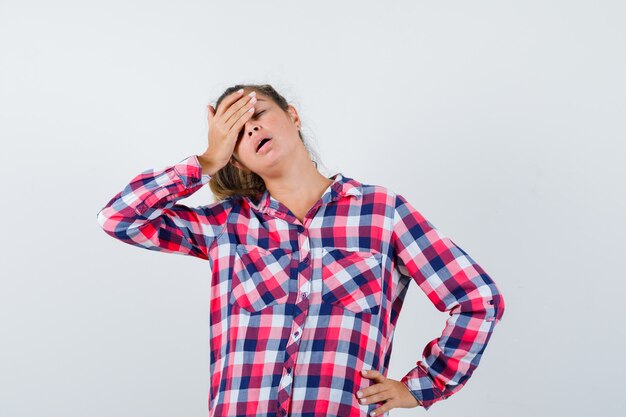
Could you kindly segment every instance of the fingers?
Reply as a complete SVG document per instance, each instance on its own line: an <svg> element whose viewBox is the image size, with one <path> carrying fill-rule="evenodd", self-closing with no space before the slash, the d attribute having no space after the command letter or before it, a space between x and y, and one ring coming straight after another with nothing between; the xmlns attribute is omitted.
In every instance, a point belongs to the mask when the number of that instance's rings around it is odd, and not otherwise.
<svg viewBox="0 0 626 417"><path fill-rule="evenodd" d="M369 404L378 404L372 411L369 416L379 416L395 408L411 408L422 405L420 401L411 393L406 385L400 381L388 378L384 382L375 384L358 391L356 394L359 399L359 403L364 405Z"/></svg>
<svg viewBox="0 0 626 417"><path fill-rule="evenodd" d="M238 125L242 118L249 119L243 116L247 116L254 112L254 105L256 102L256 92L251 92L252 95L247 95L243 97L232 105L223 116L224 120L224 125L226 129L230 130L234 129Z"/></svg>
<svg viewBox="0 0 626 417"><path fill-rule="evenodd" d="M226 96L220 103L216 111L216 116L220 116L224 114L234 102L242 98L243 89L234 92Z"/></svg>
<svg viewBox="0 0 626 417"><path fill-rule="evenodd" d="M228 95L222 100L216 111L212 106L208 106L209 131L220 132L215 134L229 138L235 143L240 138L243 126L250 118L255 110L254 105L256 102L256 92L252 92L244 96L240 90Z"/></svg>
<svg viewBox="0 0 626 417"><path fill-rule="evenodd" d="M393 404L396 394L393 388L393 380L387 378L378 371L371 369L369 370L362 370L362 375L376 383L358 391L356 394L359 399L359 403L364 405L369 404L383 404L371 411L370 416L376 416L381 415L393 408L394 404Z"/></svg>
<svg viewBox="0 0 626 417"><path fill-rule="evenodd" d="M251 118L255 111L254 104L243 107L238 113L239 117L238 118L230 130L237 136L237 140L239 140L243 134L243 125Z"/></svg>
<svg viewBox="0 0 626 417"><path fill-rule="evenodd" d="M395 392L387 387L379 388L375 391L371 391L376 387L383 384L378 384L363 390L363 394L359 400L360 404L364 405L371 404L378 404L379 406L369 413L372 416L377 415L381 415L395 407L396 405L394 401L396 397Z"/></svg>
<svg viewBox="0 0 626 417"><path fill-rule="evenodd" d="M209 115L209 124L213 119L218 118L214 123L218 123L221 127L220 130L226 132L231 132L235 128L239 129L249 118L248 116L254 112L253 104L256 102L256 92L252 91L250 94L243 96L238 92L231 93L220 103L216 111Z"/></svg>
<svg viewBox="0 0 626 417"><path fill-rule="evenodd" d="M362 374L366 377L370 379L372 379L376 382L384 382L387 378L378 371L373 369L368 369L370 370L362 370Z"/></svg>
<svg viewBox="0 0 626 417"><path fill-rule="evenodd" d="M360 398L360 403L364 404L373 402L374 396L384 392L387 388L382 382L381 377L384 378L384 376L377 371L369 369L371 370L362 370L362 374L366 377L375 381L375 383L366 388L362 389L357 392L357 397Z"/></svg>
<svg viewBox="0 0 626 417"><path fill-rule="evenodd" d="M235 122L237 118L233 119L233 115L238 112L241 108L245 106L251 98L250 94L255 95L255 91L247 95L244 95L238 91L227 96L220 104L218 110L217 108L216 116L221 118L225 122L226 127L230 128Z"/></svg>
<svg viewBox="0 0 626 417"><path fill-rule="evenodd" d="M390 389L371 394L368 394L360 399L359 401L362 405L373 404L379 404L380 406L374 409L370 415L381 415L385 412L392 408L390 403L394 397L393 393Z"/></svg>
<svg viewBox="0 0 626 417"><path fill-rule="evenodd" d="M362 404L368 404L380 402L384 401L391 398L391 392L385 387L380 384L376 384L378 385L371 386L365 389L358 391L362 393L360 397L357 391L357 397L359 397L359 402Z"/></svg>

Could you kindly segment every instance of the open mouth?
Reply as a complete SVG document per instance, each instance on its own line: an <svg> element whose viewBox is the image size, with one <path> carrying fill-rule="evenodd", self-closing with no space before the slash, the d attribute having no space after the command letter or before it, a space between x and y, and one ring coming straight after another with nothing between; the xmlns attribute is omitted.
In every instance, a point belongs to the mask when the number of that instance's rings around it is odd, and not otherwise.
<svg viewBox="0 0 626 417"><path fill-rule="evenodd" d="M261 140L256 150L257 154L261 148L262 147L270 140L272 139L268 137Z"/></svg>

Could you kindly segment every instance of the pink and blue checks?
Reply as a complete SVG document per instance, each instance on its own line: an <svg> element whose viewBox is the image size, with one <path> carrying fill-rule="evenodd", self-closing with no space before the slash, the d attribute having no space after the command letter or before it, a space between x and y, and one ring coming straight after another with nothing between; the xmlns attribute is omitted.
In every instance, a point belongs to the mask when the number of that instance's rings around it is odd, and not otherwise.
<svg viewBox="0 0 626 417"><path fill-rule="evenodd" d="M266 192L254 198L236 196L196 208L176 203L204 186L211 177L203 174L196 154L160 170L146 170L135 177L98 212L98 222L107 234L126 243L150 250L188 255L211 262L210 321L210 384L208 405L210 417L329 417L363 417L381 403L361 405L355 393L373 383L359 373L363 369L376 369L386 377L395 327L410 281L414 281L438 310L449 314L442 335L426 344L420 361L401 380L425 409L459 391L472 375L504 310L504 299L493 280L467 253L439 231L400 195L382 186L364 184L338 173L330 177L334 181L300 222L287 207Z"/></svg>

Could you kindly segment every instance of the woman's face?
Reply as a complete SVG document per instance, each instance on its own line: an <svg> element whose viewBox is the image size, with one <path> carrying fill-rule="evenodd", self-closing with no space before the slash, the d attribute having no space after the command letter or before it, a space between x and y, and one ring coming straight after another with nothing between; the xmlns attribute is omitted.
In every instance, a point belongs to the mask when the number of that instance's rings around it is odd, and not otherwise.
<svg viewBox="0 0 626 417"><path fill-rule="evenodd" d="M276 174L282 163L286 161L298 151L297 146L303 145L298 133L300 122L297 112L290 104L287 114L270 99L257 92L257 101L254 105L255 110L251 117L247 120L240 132L233 154L235 161L230 160L235 166L249 170L261 176ZM268 141L262 140L266 138L272 138ZM248 90L242 94L248 94Z"/></svg>

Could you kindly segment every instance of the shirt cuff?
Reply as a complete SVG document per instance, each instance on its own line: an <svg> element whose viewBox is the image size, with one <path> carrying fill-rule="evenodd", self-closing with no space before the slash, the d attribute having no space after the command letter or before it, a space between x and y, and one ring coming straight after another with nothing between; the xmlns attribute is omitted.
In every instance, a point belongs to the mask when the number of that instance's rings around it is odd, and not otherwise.
<svg viewBox="0 0 626 417"><path fill-rule="evenodd" d="M195 154L185 158L176 164L174 166L174 170L186 188L200 184L207 184L211 178L210 175L202 173L202 167L196 154Z"/></svg>
<svg viewBox="0 0 626 417"><path fill-rule="evenodd" d="M403 377L400 382L406 385L415 398L417 399L425 410L428 410L432 405L440 400L445 399L441 390L435 383L432 378L424 368L419 364Z"/></svg>

